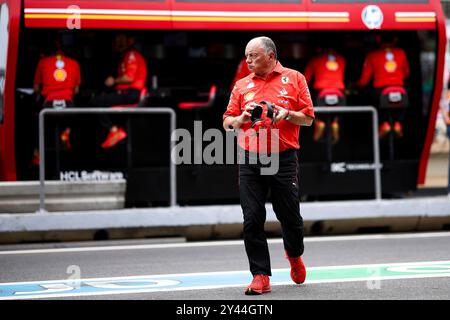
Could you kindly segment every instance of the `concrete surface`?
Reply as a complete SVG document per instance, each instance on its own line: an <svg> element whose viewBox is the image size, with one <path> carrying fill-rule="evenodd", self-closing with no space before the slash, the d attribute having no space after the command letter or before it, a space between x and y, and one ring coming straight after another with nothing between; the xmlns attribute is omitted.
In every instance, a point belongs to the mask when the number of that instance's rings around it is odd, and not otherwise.
<svg viewBox="0 0 450 320"><path fill-rule="evenodd" d="M430 156L427 168L425 183L421 188L446 188L448 183L448 174L449 156L448 152L441 152L435 153L430 154Z"/></svg>
<svg viewBox="0 0 450 320"><path fill-rule="evenodd" d="M260 296L245 296L242 292L251 279L243 241L227 241L180 243L166 243L156 244L143 239L140 243L94 242L78 248L71 244L43 245L32 250L21 251L29 246L0 247L0 283L69 279L73 279L72 271L75 266L79 272L78 276L82 279L153 275L158 275L162 279L169 274L204 273L241 270L248 272L248 283L238 283L232 287L175 291L164 291L88 296L83 295L56 299L79 299L170 300L189 300L193 299L201 301L220 299L229 300L315 300L319 299L334 300L397 300L410 299L415 300L450 299L450 277L426 278L425 274L415 279L382 280L377 286L370 286L371 281L360 281L329 283L306 283L299 286L292 283L273 286L273 292ZM306 268L351 265L393 263L407 263L449 260L450 232L434 233L396 234L380 235L332 237L305 237L305 251L303 257ZM269 239L269 247L273 269L289 268L288 262L284 257L284 251L281 239ZM220 274L207 285L213 285L221 278Z"/></svg>

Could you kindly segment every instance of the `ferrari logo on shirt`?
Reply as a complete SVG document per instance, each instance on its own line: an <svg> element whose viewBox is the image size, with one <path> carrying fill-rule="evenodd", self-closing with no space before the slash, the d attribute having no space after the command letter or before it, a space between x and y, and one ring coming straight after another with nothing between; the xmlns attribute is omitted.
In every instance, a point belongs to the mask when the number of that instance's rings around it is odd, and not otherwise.
<svg viewBox="0 0 450 320"><path fill-rule="evenodd" d="M281 77L281 81L283 84L287 84L289 82L289 78L287 76L283 76Z"/></svg>
<svg viewBox="0 0 450 320"><path fill-rule="evenodd" d="M247 93L244 96L245 101L249 101L253 99L255 95L255 93L251 91Z"/></svg>
<svg viewBox="0 0 450 320"><path fill-rule="evenodd" d="M56 69L53 74L54 79L59 82L60 82L64 81L67 77L67 72L63 69Z"/></svg>

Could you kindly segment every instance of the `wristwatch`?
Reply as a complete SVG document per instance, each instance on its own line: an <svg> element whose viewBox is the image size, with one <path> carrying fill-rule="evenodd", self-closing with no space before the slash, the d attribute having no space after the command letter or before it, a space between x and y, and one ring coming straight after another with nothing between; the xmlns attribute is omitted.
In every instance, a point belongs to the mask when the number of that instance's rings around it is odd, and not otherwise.
<svg viewBox="0 0 450 320"><path fill-rule="evenodd" d="M286 117L285 116L285 120L288 120L288 122L291 118L290 110L288 108L288 113Z"/></svg>

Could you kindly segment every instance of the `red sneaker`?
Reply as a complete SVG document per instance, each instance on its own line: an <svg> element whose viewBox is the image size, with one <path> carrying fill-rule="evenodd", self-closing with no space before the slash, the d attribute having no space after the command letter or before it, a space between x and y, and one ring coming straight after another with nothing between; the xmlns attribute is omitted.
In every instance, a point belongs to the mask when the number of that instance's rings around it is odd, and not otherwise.
<svg viewBox="0 0 450 320"><path fill-rule="evenodd" d="M391 127L389 123L387 122L383 122L380 127L379 130L379 138L383 138L391 131Z"/></svg>
<svg viewBox="0 0 450 320"><path fill-rule="evenodd" d="M316 141L317 141L323 136L325 127L325 122L322 121L318 119L317 118L314 122L314 127L313 140Z"/></svg>
<svg viewBox="0 0 450 320"><path fill-rule="evenodd" d="M399 138L403 137L403 131L401 123L397 121L396 123L395 121L394 127L394 131L397 137L399 137Z"/></svg>
<svg viewBox="0 0 450 320"><path fill-rule="evenodd" d="M69 150L71 149L70 136L70 128L66 128L60 135L60 139L62 146L63 149L65 150Z"/></svg>
<svg viewBox="0 0 450 320"><path fill-rule="evenodd" d="M305 282L306 278L306 269L303 262L301 257L289 257L286 251L285 253L291 267L291 270L290 275L292 280L297 284L301 284Z"/></svg>
<svg viewBox="0 0 450 320"><path fill-rule="evenodd" d="M258 295L264 293L270 292L271 290L270 281L269 276L265 275L255 275L251 283L247 288L245 292L246 295Z"/></svg>
<svg viewBox="0 0 450 320"><path fill-rule="evenodd" d="M127 133L121 128L114 127L112 128L111 128L109 133L107 137L103 143L102 143L101 147L105 149L108 148L115 146L117 143L121 141L127 137Z"/></svg>

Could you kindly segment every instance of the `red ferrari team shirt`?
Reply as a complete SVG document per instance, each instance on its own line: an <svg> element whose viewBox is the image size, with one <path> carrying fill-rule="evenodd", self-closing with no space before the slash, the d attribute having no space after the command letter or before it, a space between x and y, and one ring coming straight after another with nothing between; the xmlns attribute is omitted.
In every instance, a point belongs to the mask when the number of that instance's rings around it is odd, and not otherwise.
<svg viewBox="0 0 450 320"><path fill-rule="evenodd" d="M44 97L46 101L57 100L73 100L74 88L80 85L81 81L80 72L80 68L78 62L70 58L60 54L42 58L39 62L35 73L34 82L35 85L42 85L42 91L41 93Z"/></svg>
<svg viewBox="0 0 450 320"><path fill-rule="evenodd" d="M267 101L271 103L293 111L300 111L306 115L314 118L314 114L313 105L308 87L305 78L300 72L284 67L278 62L273 72L265 79L260 78L253 73L238 81L233 89L227 109L223 116L223 119L230 116L235 117L241 115L244 110L246 105L252 102L259 104L262 101ZM272 125L268 130L267 139L267 145L262 145L257 142L259 135L255 135L253 130L251 130L251 123L246 123L242 125L241 137L238 137L238 142L241 148L253 152L269 152L284 151L288 149L300 149L299 136L300 126L292 123L286 120L282 120L277 123ZM271 150L271 131L274 131L273 137L278 139L279 150Z"/></svg>
<svg viewBox="0 0 450 320"><path fill-rule="evenodd" d="M334 88L343 90L345 88L344 81L344 74L346 65L345 61L343 57L339 55L331 53L327 53L312 59L310 63L306 67L304 75L309 84L314 78L313 88L318 90L325 89Z"/></svg>
<svg viewBox="0 0 450 320"><path fill-rule="evenodd" d="M405 53L401 48L386 48L384 49L379 49L368 54L363 66L362 76L358 82L359 86L366 86L373 76L373 88L380 88L388 86L404 86L404 79L409 76L410 69Z"/></svg>
<svg viewBox="0 0 450 320"><path fill-rule="evenodd" d="M119 64L118 73L119 78L125 75L133 81L129 84L117 84L115 88L118 90L126 90L132 88L140 90L144 88L146 84L147 74L147 66L145 60L141 54L135 49L130 49L132 50L127 51L122 59Z"/></svg>

